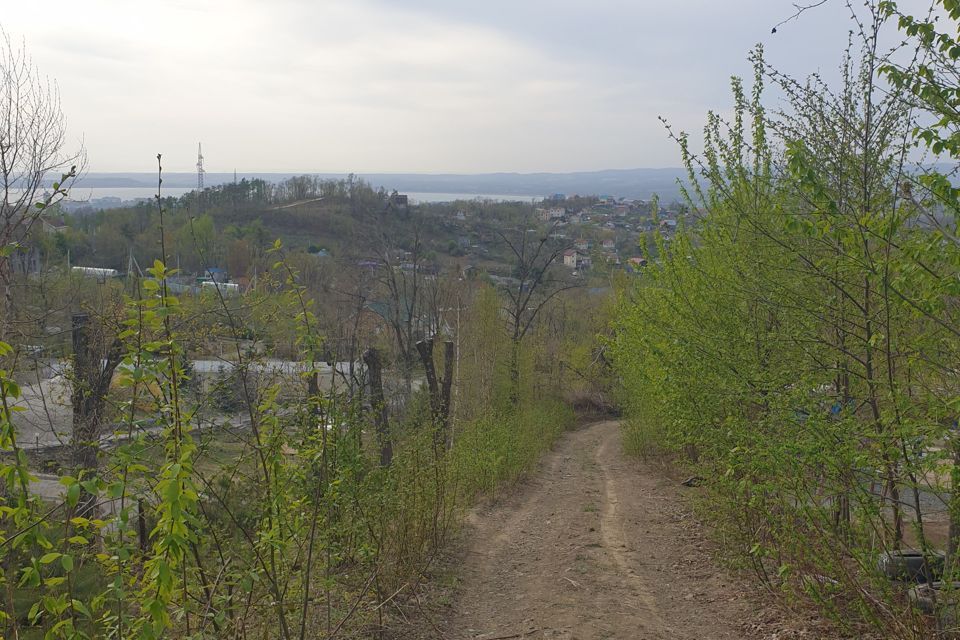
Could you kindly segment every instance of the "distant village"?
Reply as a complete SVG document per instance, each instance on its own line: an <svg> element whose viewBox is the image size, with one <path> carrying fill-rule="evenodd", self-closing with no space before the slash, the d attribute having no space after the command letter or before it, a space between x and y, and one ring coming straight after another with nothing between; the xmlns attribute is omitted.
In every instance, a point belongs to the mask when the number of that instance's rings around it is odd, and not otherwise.
<svg viewBox="0 0 960 640"><path fill-rule="evenodd" d="M665 241L670 242L688 209L676 201L665 207L651 201L610 196L569 196L557 193L538 201L533 208L534 217L548 229L557 246L566 247L556 263L568 269L572 277L584 277L600 268L598 275L614 269L637 275L646 264L652 244L651 233L657 230ZM508 287L516 284L501 254L503 249L498 224L487 216L486 201L479 198L475 201L464 201L431 211L439 219L432 240L433 250L417 256L401 250L387 256L351 258L350 263L360 270L375 271L387 266L402 271L415 271L424 277L430 278L455 265L461 278L470 278L481 273L495 284ZM222 296L242 295L256 285L256 273L229 273L228 265L208 267L191 275L182 270L167 282L175 295L207 292ZM124 266L67 266L76 275L102 280L129 275L145 275L132 250ZM413 206L406 195L394 193L385 200L383 214L406 215ZM48 215L44 217L42 232L54 236L68 232L67 222L61 217ZM18 272L39 271L39 256L35 251L19 255ZM304 252L318 259L335 257L339 254L320 244L304 246Z"/></svg>
<svg viewBox="0 0 960 640"><path fill-rule="evenodd" d="M571 270L574 275L580 275L600 264L624 270L629 273L637 273L647 262L642 249L645 235L658 230L665 241L669 242L687 211L687 207L675 202L667 207L657 206L656 216L653 211L654 203L646 200L619 198L604 195L597 197L568 196L557 193L541 201L535 209L537 219L552 228L551 238L571 246L562 254L562 264ZM489 254L482 237L473 241L462 237L460 242L464 249L472 249L474 254ZM470 217L468 212L460 209L453 218L462 225L466 225Z"/></svg>

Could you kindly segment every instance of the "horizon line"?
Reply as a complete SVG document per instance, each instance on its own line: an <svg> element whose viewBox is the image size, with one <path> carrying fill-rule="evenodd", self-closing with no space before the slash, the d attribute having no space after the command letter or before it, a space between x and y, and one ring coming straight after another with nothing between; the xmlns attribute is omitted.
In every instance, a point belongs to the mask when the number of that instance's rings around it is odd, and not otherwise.
<svg viewBox="0 0 960 640"><path fill-rule="evenodd" d="M366 171L332 170L310 171L288 170L228 170L224 171L216 170L204 170L205 175L216 174L231 175L235 173L239 176L255 174L323 175L363 175L367 174L386 175L459 176L502 175L529 175L595 173L655 170L678 170L687 171L683 166L663 166L659 167L642 167L591 169L562 171L539 170L535 171L510 171L506 170L473 172L411 171ZM127 174L156 175L156 171L118 170L90 170L80 174L80 178L87 175L106 174ZM187 174L196 175L196 169L182 170L172 170L164 169L164 174Z"/></svg>

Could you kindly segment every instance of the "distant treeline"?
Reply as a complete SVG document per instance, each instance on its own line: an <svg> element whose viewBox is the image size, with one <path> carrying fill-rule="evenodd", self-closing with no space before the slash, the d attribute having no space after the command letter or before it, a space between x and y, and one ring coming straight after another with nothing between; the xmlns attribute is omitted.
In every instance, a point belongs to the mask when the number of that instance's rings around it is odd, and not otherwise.
<svg viewBox="0 0 960 640"><path fill-rule="evenodd" d="M160 197L165 210L168 247L181 268L194 271L210 265L223 266L238 275L244 275L278 235L297 235L305 242L308 237L344 237L349 231L351 217L385 209L390 198L388 193L352 176L342 180L329 180L311 176L296 176L278 183L255 179L219 185L173 197ZM63 215L67 227L54 234L37 232L36 245L41 248L47 261L66 261L68 257L72 264L126 270L132 257L146 265L159 256L159 211L156 201L143 201L131 207ZM285 206L302 201L314 201L309 208Z"/></svg>

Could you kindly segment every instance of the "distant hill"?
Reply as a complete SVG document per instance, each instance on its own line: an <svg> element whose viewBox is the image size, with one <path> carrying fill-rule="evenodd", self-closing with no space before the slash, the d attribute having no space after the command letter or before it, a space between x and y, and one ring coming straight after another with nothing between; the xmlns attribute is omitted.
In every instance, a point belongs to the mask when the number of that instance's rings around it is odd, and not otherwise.
<svg viewBox="0 0 960 640"><path fill-rule="evenodd" d="M379 173L355 174L377 187L404 192L483 194L495 194L525 196L544 196L556 193L588 195L605 195L629 198L648 198L655 194L668 202L681 196L676 181L685 177L685 172L678 168L661 168L657 169L633 169L562 173L425 174ZM156 186L156 175L147 173L94 173L85 174L76 187L83 188L137 187L151 188ZM173 188L188 188L196 185L196 173L165 173L163 186ZM261 178L275 183L303 173L249 173L237 174L238 178ZM234 173L205 173L205 186L212 186L233 181ZM309 173L323 178L344 179L347 174Z"/></svg>

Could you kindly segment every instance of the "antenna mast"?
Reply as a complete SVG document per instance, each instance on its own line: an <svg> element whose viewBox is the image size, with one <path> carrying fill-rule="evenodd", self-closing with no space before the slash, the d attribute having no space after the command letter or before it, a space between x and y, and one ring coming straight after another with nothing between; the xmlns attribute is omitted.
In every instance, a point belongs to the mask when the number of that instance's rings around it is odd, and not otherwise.
<svg viewBox="0 0 960 640"><path fill-rule="evenodd" d="M197 170L197 187L199 192L202 192L204 188L204 175L205 171L203 165L202 144L198 142L198 158L196 166Z"/></svg>

